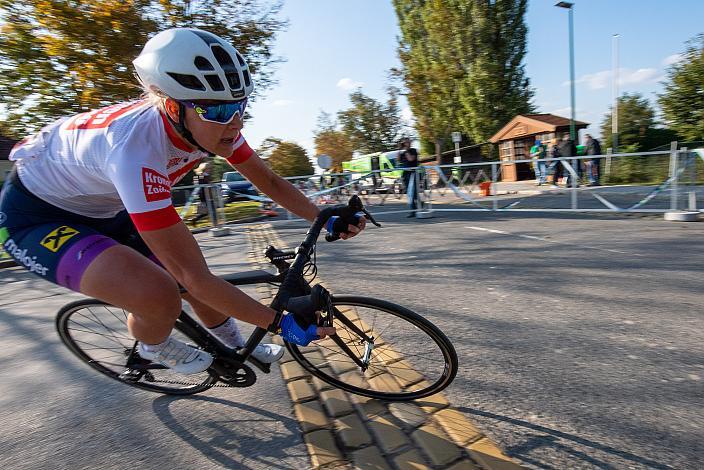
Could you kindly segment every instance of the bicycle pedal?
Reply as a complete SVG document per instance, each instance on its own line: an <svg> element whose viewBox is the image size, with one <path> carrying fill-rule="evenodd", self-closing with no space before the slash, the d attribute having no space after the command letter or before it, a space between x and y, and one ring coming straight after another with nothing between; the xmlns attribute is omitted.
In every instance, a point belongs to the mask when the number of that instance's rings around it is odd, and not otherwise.
<svg viewBox="0 0 704 470"><path fill-rule="evenodd" d="M137 370L131 369L127 369L118 376L120 380L131 382L136 382L140 380L144 374L144 371Z"/></svg>

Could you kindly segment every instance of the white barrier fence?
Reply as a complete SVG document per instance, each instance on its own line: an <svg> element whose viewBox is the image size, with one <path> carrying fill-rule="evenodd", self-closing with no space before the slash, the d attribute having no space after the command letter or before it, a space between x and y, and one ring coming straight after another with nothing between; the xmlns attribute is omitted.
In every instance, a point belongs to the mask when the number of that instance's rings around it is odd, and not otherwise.
<svg viewBox="0 0 704 470"><path fill-rule="evenodd" d="M416 189L416 215L436 211L619 212L662 213L681 210L697 211L697 199L704 197L704 187L697 184L700 167L704 169L704 150L677 149L674 145L671 151L583 156L557 159L523 160L510 161L511 165L544 166L549 173L547 180L560 174L558 167L562 169L563 181L546 181L545 185L537 186L531 181L507 182L501 180L508 162L489 162L443 165L424 165L409 170ZM352 194L359 194L365 204L376 214L411 212L410 205L401 170L378 170L360 175L341 173L287 178L317 205L344 203ZM188 191L187 202L181 206L182 218L196 207L203 219L205 210L213 226L227 223L225 204L218 185L177 187L173 190ZM264 210L274 205L268 197L244 195L241 198L261 204ZM602 185L588 186L588 171L601 180ZM295 218L287 212L287 220Z"/></svg>

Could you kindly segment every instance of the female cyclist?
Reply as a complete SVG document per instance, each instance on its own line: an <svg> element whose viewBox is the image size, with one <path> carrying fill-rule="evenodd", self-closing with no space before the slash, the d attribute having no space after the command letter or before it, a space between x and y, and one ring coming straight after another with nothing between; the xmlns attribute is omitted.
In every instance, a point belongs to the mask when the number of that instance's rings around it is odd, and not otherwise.
<svg viewBox="0 0 704 470"><path fill-rule="evenodd" d="M320 210L299 191L275 173L250 148L241 133L246 104L253 87L247 63L232 45L215 35L198 29L177 28L164 31L151 38L133 63L145 93L142 101L124 103L58 120L17 144L10 154L16 168L0 194L0 244L20 265L49 281L128 310L128 328L139 343L139 355L185 374L201 372L211 366L211 355L169 336L181 309L180 283L189 293L183 296L203 322L227 346L235 348L245 344L233 317L279 333L288 340L303 344L332 333L334 329L299 324L293 315L284 315L275 322L275 312L211 273L196 242L172 205L171 187L208 154L221 155L265 194L302 218L313 221ZM259 360L270 363L279 359L283 353L281 346L262 344L253 353ZM364 218L356 226L348 225L347 239L365 228Z"/></svg>

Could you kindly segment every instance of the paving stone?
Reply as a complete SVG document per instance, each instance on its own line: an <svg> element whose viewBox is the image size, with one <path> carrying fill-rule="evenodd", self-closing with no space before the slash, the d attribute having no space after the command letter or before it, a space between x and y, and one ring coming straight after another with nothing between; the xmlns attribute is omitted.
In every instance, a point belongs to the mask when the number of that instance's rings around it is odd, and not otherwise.
<svg viewBox="0 0 704 470"><path fill-rule="evenodd" d="M333 389L331 390L321 392L320 399L322 402L329 415L337 417L349 414L354 412L354 409L347 396L341 389Z"/></svg>
<svg viewBox="0 0 704 470"><path fill-rule="evenodd" d="M360 371L356 370L354 371L350 371L343 374L339 375L339 380L344 382L352 386L359 388L366 389L370 388Z"/></svg>
<svg viewBox="0 0 704 470"><path fill-rule="evenodd" d="M330 421L324 411L320 403L316 401L311 401L294 405L294 411L297 419L304 433L327 427L330 425Z"/></svg>
<svg viewBox="0 0 704 470"><path fill-rule="evenodd" d="M297 362L293 361L281 365L281 372L284 379L288 381L302 378L307 376L310 374Z"/></svg>
<svg viewBox="0 0 704 470"><path fill-rule="evenodd" d="M465 446L474 441L478 440L482 435L480 431L460 412L450 408L437 411L433 416L434 419L447 434L452 438L454 442L460 446Z"/></svg>
<svg viewBox="0 0 704 470"><path fill-rule="evenodd" d="M413 368L411 364L406 361L399 361L392 364L385 365L388 371L402 387L408 387L408 386L419 382L423 380L424 376Z"/></svg>
<svg viewBox="0 0 704 470"><path fill-rule="evenodd" d="M322 353L319 349L315 348L315 349L308 350L304 353L304 357L312 364L317 367L324 365L328 360L324 357Z"/></svg>
<svg viewBox="0 0 704 470"><path fill-rule="evenodd" d="M311 385L304 379L300 379L288 383L287 387L292 400L294 403L299 402L310 400L316 397L317 395L315 391Z"/></svg>
<svg viewBox="0 0 704 470"><path fill-rule="evenodd" d="M446 468L448 469L445 470L480 470L480 467L477 466L472 462L470 460L464 459Z"/></svg>
<svg viewBox="0 0 704 470"><path fill-rule="evenodd" d="M391 414L409 428L417 428L425 423L429 416L419 407L413 403L403 402L396 402L394 403L390 403L388 407Z"/></svg>
<svg viewBox="0 0 704 470"><path fill-rule="evenodd" d="M343 463L345 459L336 444L332 432L328 430L319 430L308 433L303 436L311 459L312 466L315 468L326 465L330 465L334 463Z"/></svg>
<svg viewBox="0 0 704 470"><path fill-rule="evenodd" d="M386 365L391 364L398 361L402 359L402 357L390 344L385 344L377 345L377 340L375 340L375 348L373 354L376 360L381 361Z"/></svg>
<svg viewBox="0 0 704 470"><path fill-rule="evenodd" d="M354 468L362 470L391 470L389 466L386 462L378 448L374 446L370 446L366 448L352 452L351 455Z"/></svg>
<svg viewBox="0 0 704 470"><path fill-rule="evenodd" d="M431 463L436 466L446 465L461 457L461 452L459 447L440 429L433 425L425 425L413 432L411 436L413 440L430 459Z"/></svg>
<svg viewBox="0 0 704 470"><path fill-rule="evenodd" d="M431 469L417 450L412 449L393 458L394 465L400 470L429 470Z"/></svg>
<svg viewBox="0 0 704 470"><path fill-rule="evenodd" d="M410 443L409 440L403 431L390 420L388 415L384 416L374 416L367 424L369 428L379 444L380 448L387 454L392 452Z"/></svg>
<svg viewBox="0 0 704 470"><path fill-rule="evenodd" d="M471 458L485 468L493 470L518 470L522 468L508 457L491 441L487 438L483 438L467 447Z"/></svg>
<svg viewBox="0 0 704 470"><path fill-rule="evenodd" d="M367 379L372 389L379 391L397 393L402 392L401 388L396 380L389 374L386 373L373 377Z"/></svg>
<svg viewBox="0 0 704 470"><path fill-rule="evenodd" d="M385 402L367 397L351 394L350 396L354 407L356 408L364 421L370 420L377 416L387 413L387 408Z"/></svg>
<svg viewBox="0 0 704 470"><path fill-rule="evenodd" d="M335 387L317 377L313 376L312 381L315 388L319 391L329 390L335 388ZM320 370L329 375L335 376L331 369L325 368Z"/></svg>
<svg viewBox="0 0 704 470"><path fill-rule="evenodd" d="M345 354L340 352L341 353L326 355L327 360L329 361L329 365L338 376L353 370L358 369L358 366L354 363L350 357ZM335 344L335 348L339 348Z"/></svg>
<svg viewBox="0 0 704 470"><path fill-rule="evenodd" d="M370 435L366 428L360 419L356 414L352 414L338 419L334 421L337 436L346 448L357 448L371 444L372 440Z"/></svg>
<svg viewBox="0 0 704 470"><path fill-rule="evenodd" d="M442 393L439 393L423 398L415 400L413 401L422 408L427 413L433 413L440 409L445 408L449 406L449 402ZM430 382L422 381L414 387L421 389L430 386Z"/></svg>

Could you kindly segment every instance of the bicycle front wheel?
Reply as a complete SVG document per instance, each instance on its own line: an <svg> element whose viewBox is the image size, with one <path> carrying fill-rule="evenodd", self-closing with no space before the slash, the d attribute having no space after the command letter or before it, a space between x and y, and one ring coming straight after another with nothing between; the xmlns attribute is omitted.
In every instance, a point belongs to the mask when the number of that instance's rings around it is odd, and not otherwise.
<svg viewBox="0 0 704 470"><path fill-rule="evenodd" d="M447 387L455 377L458 367L457 354L451 342L435 325L411 310L383 300L352 296L337 296L332 300L335 308L334 322L337 332L338 341L328 337L304 347L289 343L285 343L293 358L313 375L334 386L352 393L373 398L397 401L413 400L435 394ZM362 330L370 342L359 335Z"/></svg>
<svg viewBox="0 0 704 470"><path fill-rule="evenodd" d="M95 299L87 299L74 302L63 307L58 313L56 319L56 327L62 341L77 357L97 371L113 379L134 387L155 392L173 395L188 395L197 393L210 389L218 380L207 372L191 375L179 375L166 368L151 368L138 375L125 375L127 361L137 343L127 330L127 311ZM178 323L171 334L184 342L193 342L185 334L180 332Z"/></svg>

